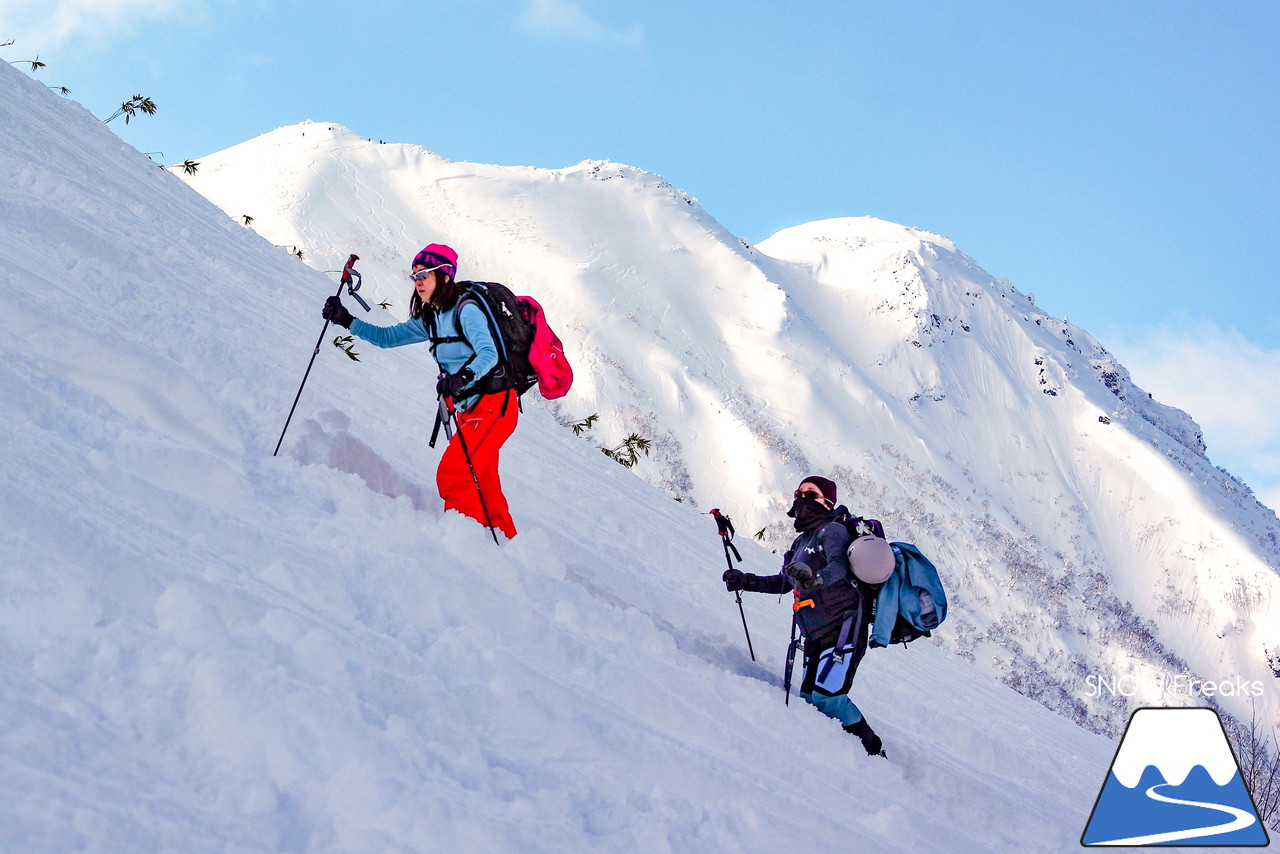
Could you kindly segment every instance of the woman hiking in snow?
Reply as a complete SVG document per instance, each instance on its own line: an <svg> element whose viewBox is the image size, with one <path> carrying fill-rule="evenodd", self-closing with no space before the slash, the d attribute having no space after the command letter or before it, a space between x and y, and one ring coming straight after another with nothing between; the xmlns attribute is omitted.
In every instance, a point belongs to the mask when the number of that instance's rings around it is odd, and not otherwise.
<svg viewBox="0 0 1280 854"><path fill-rule="evenodd" d="M336 295L328 298L323 309L324 318L349 329L351 333L383 349L428 341L440 370L436 391L444 398L452 400L456 409L458 427L441 458L436 474L437 486L446 510L455 510L505 534L510 539L517 534L498 475L499 451L516 427L520 410L514 389L484 394L476 387L499 362L498 351L484 310L471 299L458 304L464 288L455 280L458 256L449 246L430 243L413 258L411 277L414 283L408 321L385 328L352 317Z"/></svg>
<svg viewBox="0 0 1280 854"><path fill-rule="evenodd" d="M784 557L780 574L762 577L731 568L721 576L728 589L775 594L795 592L794 614L804 642L804 669L800 690L802 698L842 724L845 730L858 737L869 755L884 755L882 742L848 694L858 665L866 651L874 594L853 576L847 555L851 534L839 517L848 511L835 505L837 494L835 483L821 476L806 477L794 493L794 502L789 512L799 533Z"/></svg>

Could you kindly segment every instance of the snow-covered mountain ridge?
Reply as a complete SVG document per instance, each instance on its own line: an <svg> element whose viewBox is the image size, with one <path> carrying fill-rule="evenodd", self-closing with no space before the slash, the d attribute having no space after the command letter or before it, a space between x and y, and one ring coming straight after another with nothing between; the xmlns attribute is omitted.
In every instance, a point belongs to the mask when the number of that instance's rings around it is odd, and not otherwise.
<svg viewBox="0 0 1280 854"><path fill-rule="evenodd" d="M304 122L207 157L188 183L279 246L298 249L318 269L333 269L352 251L365 259L365 279L377 297L394 303L387 323L404 311L407 258L427 240L448 242L462 253L462 276L505 282L540 299L564 339L579 376L573 394L550 408L563 422L599 413L592 439L609 446L633 431L654 440L655 451L634 472L694 507L723 507L776 547L789 535L782 509L793 485L806 473L830 473L854 510L884 519L892 536L918 543L944 567L953 593L953 622L938 642L1062 713L1100 731L1118 732L1130 709L1130 698L1088 695L1087 677L1159 672L1266 679L1268 714L1276 714L1275 670L1280 670L1280 523L1242 484L1207 461L1198 428L1186 414L1153 401L1091 335L1066 321L1048 317L1008 282L994 279L943 237L869 218L832 219L785 230L753 247L729 233L689 195L644 171L595 161L560 170L453 163L418 146L375 144L340 126ZM1244 698L1217 699L1239 718L1252 713Z"/></svg>

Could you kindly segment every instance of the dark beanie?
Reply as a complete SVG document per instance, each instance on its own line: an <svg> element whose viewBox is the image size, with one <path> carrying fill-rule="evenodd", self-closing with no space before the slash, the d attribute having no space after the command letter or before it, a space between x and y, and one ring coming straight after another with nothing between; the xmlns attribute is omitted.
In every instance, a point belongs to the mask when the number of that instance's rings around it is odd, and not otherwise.
<svg viewBox="0 0 1280 854"><path fill-rule="evenodd" d="M804 478L801 482L801 485L808 483L817 487L826 499L834 505L837 500L837 487L834 482L826 478L819 476L812 476Z"/></svg>

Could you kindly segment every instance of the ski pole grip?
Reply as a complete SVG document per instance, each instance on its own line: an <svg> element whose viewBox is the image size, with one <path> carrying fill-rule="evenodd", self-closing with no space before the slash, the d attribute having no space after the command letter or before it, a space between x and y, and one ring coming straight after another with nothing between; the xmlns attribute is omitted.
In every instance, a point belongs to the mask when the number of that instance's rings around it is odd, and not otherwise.
<svg viewBox="0 0 1280 854"><path fill-rule="evenodd" d="M352 253L343 269L339 287L346 286L349 295L367 312L371 311L369 304L357 293L360 289L362 284L362 276L359 271L355 269L354 264L359 259L358 255Z"/></svg>
<svg viewBox="0 0 1280 854"><path fill-rule="evenodd" d="M360 257L352 252L349 258L343 269L341 279L341 283L347 285L351 284L352 278L352 273L354 269L354 264Z"/></svg>

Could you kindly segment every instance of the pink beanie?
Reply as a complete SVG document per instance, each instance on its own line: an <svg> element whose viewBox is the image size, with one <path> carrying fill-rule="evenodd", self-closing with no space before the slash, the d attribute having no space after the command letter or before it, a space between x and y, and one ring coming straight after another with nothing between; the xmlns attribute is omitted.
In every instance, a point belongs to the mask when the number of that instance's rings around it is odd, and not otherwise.
<svg viewBox="0 0 1280 854"><path fill-rule="evenodd" d="M428 244L414 258L412 266L422 266L430 268L440 268L449 274L450 278L456 279L458 255L454 250L444 244Z"/></svg>

